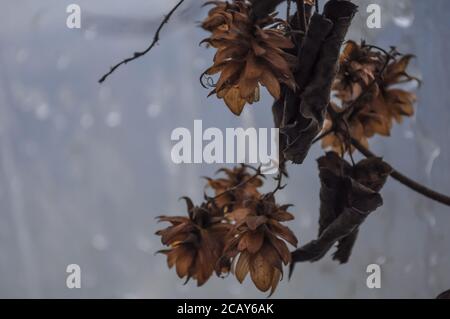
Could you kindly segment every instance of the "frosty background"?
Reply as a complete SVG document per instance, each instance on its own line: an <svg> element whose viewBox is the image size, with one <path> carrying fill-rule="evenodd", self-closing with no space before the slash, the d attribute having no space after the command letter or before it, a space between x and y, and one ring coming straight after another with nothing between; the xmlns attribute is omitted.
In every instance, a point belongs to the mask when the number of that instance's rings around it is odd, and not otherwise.
<svg viewBox="0 0 450 319"><path fill-rule="evenodd" d="M97 84L98 78L115 62L148 45L161 18L174 4L176 0L40 0L1 1L0 21L0 297L127 298L143 297L180 298L194 297L239 298L265 297L250 282L240 285L235 278L213 278L201 289L191 282L184 287L174 272L167 269L164 255L153 255L160 247L159 237L152 235L159 226L154 219L156 215L184 213L184 204L176 199L185 194L200 202L203 193L201 176L211 174L218 167L209 165L175 165L170 162L170 132L177 127L192 127L194 119L203 119L204 127L272 127L271 100L267 94L260 103L245 110L241 118L234 117L219 100L206 98L207 92L198 83L199 74L210 64L213 52L197 45L206 34L196 25L205 12L199 10L200 0L187 1L163 32L160 44L151 54L122 68L102 85ZM283 280L274 296L283 298L433 297L450 287L450 210L419 195L391 180L383 191L385 205L370 217L364 225L349 265L341 266L327 258L316 264L299 264L291 282ZM372 148L405 173L438 190L450 194L450 119L449 104L450 0L378 0L383 8L383 29L371 31L365 27L366 5L377 0L354 1L361 6L350 35L355 40L362 38L381 46L397 45L401 52L417 54L411 70L423 78L424 84L420 90L416 117L395 128L391 139L372 139ZM319 183L315 160L323 152L316 146L303 166L290 167L291 180L288 188L279 194L280 202L292 202L297 219L289 224L303 243L315 237L319 202L318 195ZM382 289L369 290L366 286L366 266L372 263L382 264ZM66 6L75 2L82 7L82 30L71 30L66 27ZM78 263L82 270L82 289L66 289L66 265Z"/></svg>

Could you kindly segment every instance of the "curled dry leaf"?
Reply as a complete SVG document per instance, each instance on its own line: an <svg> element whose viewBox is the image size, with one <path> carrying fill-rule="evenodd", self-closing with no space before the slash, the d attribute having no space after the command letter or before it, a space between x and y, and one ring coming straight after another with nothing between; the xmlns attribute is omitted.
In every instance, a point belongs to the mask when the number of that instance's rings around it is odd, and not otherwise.
<svg viewBox="0 0 450 319"><path fill-rule="evenodd" d="M292 270L296 262L308 261L313 262L320 260L337 242L338 247L333 259L345 264L349 258L360 227L368 215L382 205L382 198L379 193L392 170L390 166L385 163L379 158L372 158L361 161L353 167L334 152L330 152L318 159L321 183L320 197L321 201L318 239L314 240L292 253Z"/></svg>
<svg viewBox="0 0 450 319"><path fill-rule="evenodd" d="M437 298L438 299L450 299L450 290L449 290L447 291L446 291L440 294Z"/></svg>
<svg viewBox="0 0 450 319"><path fill-rule="evenodd" d="M349 1L341 1L331 0L325 6L323 14L315 13L312 17L305 37L300 47L298 71L295 75L299 93L288 95L285 105L277 106L282 107L284 123L279 126L286 141L282 141L284 158L298 164L302 163L306 157L314 139L322 129L330 97L331 87L337 71L337 65L341 47L354 15L358 7ZM281 112L278 110L273 113Z"/></svg>
<svg viewBox="0 0 450 319"><path fill-rule="evenodd" d="M282 83L295 90L295 83L292 71L296 61L295 57L285 52L284 49L292 48L293 44L289 37L281 29L274 26L285 23L281 20L277 19L275 14L267 15L255 19L252 15L252 5L242 0L234 0L230 2L215 1L209 3L214 5L201 27L213 34L202 42L217 49L213 65L205 71L206 76L221 73L214 89L211 93L224 100L229 109L236 115L240 115L245 105L254 103L259 100L259 91L260 85L265 86L275 99L280 99L280 84Z"/></svg>
<svg viewBox="0 0 450 319"><path fill-rule="evenodd" d="M247 202L245 207L239 209L239 216L227 237L223 256L217 265L218 272L233 266L233 271L238 281L242 283L249 273L252 280L257 288L264 292L271 290L271 295L274 292L283 274L283 264L287 265L291 260L291 255L286 243L287 242L294 246L297 246L297 239L291 230L280 223L294 219L293 215L286 211L290 205L280 206L276 204L274 197L270 194Z"/></svg>

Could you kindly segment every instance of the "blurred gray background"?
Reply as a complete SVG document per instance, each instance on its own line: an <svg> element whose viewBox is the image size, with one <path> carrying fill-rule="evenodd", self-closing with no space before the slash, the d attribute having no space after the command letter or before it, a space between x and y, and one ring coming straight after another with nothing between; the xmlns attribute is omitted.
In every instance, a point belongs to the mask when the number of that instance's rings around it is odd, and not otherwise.
<svg viewBox="0 0 450 319"><path fill-rule="evenodd" d="M261 102L246 109L240 118L233 116L219 100L205 97L209 93L198 84L199 75L211 62L213 52L197 45L206 35L197 25L204 15L200 0L187 1L163 32L160 45L149 55L120 69L102 86L96 81L115 62L148 45L162 16L175 4L176 0L40 0L1 1L0 18L0 297L89 298L180 298L195 297L218 298L266 298L247 281L241 286L232 276L226 279L212 278L204 287L198 288L191 282L184 286L173 270L168 271L163 255L153 255L162 246L154 233L159 228L154 219L156 215L185 213L184 204L176 199L186 194L198 202L202 199L203 183L201 176L211 174L219 167L212 165L174 165L170 159L170 134L175 127L192 128L194 119L203 119L204 127L272 127L271 98L265 92ZM450 209L433 202L390 180L383 191L385 205L370 217L364 225L349 264L341 266L327 258L317 264L300 264L290 282L283 280L274 298L431 298L450 287ZM361 6L349 36L357 41L362 38L381 46L397 45L400 51L418 55L410 70L423 78L416 117L395 128L392 137L372 139L372 148L401 171L442 192L450 193L450 119L449 104L450 0L371 0L355 2ZM291 180L288 188L278 196L280 201L293 203L297 219L289 224L304 244L316 235L319 184L315 159L323 153L317 145L303 166L290 167ZM368 3L379 3L383 9L383 29L370 31L365 24ZM382 264L382 289L369 290L366 286L366 266L373 263ZM82 29L73 31L66 27L66 7L71 3L80 4L82 11ZM66 289L66 265L78 263L82 270L82 289Z"/></svg>

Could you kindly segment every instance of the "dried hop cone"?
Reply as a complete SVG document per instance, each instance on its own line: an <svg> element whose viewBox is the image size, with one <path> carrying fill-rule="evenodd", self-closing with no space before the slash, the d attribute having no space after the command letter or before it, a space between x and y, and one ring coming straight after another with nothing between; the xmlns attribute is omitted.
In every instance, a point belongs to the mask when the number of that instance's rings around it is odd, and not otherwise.
<svg viewBox="0 0 450 319"><path fill-rule="evenodd" d="M249 173L245 165L237 166L232 169L222 168L216 173L223 172L225 177L216 179L206 178L208 182L208 186L214 190L216 197L214 201L219 208L224 209L225 212L229 212L235 208L242 206L246 200L254 198L259 198L260 194L257 189L263 185L263 180L258 176L253 175Z"/></svg>
<svg viewBox="0 0 450 319"><path fill-rule="evenodd" d="M217 265L218 271L222 271L231 265L233 271L239 282L243 282L249 272L252 280L258 289L265 292L271 289L271 294L274 292L283 274L283 269L282 264L288 265L291 261L291 255L286 243L287 242L294 246L297 246L297 239L291 230L280 223L294 219L293 215L286 211L290 205L278 206L275 202L273 194L269 194L251 202L248 202L246 207L240 208L232 213L236 221L229 233L228 233L224 250L224 255Z"/></svg>
<svg viewBox="0 0 450 319"><path fill-rule="evenodd" d="M296 85L292 71L295 64L295 57L282 50L294 47L292 42L278 26L284 22L276 18L274 14L256 19L252 13L252 5L244 0L233 0L232 2L212 1L207 3L216 5L209 12L208 16L202 24L203 28L213 34L202 42L217 49L213 66L206 70L204 75L221 74L210 95L216 94L218 98L223 99L231 111L236 115L240 115L246 103L251 104L259 100L259 85L265 86L275 99L280 99L280 84L285 84L294 91Z"/></svg>
<svg viewBox="0 0 450 319"><path fill-rule="evenodd" d="M348 41L340 57L339 64L339 71L333 86L337 97L344 103L350 103L357 99L375 78L378 72L380 72L384 63L384 58L380 52L372 50L371 47L365 45L364 42L360 45L353 41ZM371 90L372 95L377 95L378 86L374 84Z"/></svg>
<svg viewBox="0 0 450 319"><path fill-rule="evenodd" d="M172 223L168 228L156 232L161 238L162 243L170 248L159 251L167 256L168 267L171 268L175 265L177 274L181 278L186 278L186 282L191 278L197 281L198 286L203 285L210 277L214 271L214 266L222 254L224 243L224 238L229 229L230 225L223 222L223 217L221 211L211 203L205 203L199 207L195 207L189 198L183 198L186 200L188 209L188 217L176 217L162 216L158 217L159 221Z"/></svg>
<svg viewBox="0 0 450 319"><path fill-rule="evenodd" d="M417 101L415 94L398 88L392 87L418 79L409 75L406 70L413 55L402 55L393 50L390 55L378 51L363 42L359 45L355 42L349 40L341 56L339 72L334 83L333 88L337 98L341 100L342 106L331 105L335 113L343 115L343 119L348 123L344 127L343 123L337 132L347 132L363 145L368 147L368 139L377 134L384 136L389 136L395 119L399 124L404 116L412 116L414 112L413 104ZM331 134L324 138L322 144L324 148L330 147L335 151L339 153L346 149L344 142L346 138L345 134ZM324 126L324 131L328 130L334 125L329 114Z"/></svg>

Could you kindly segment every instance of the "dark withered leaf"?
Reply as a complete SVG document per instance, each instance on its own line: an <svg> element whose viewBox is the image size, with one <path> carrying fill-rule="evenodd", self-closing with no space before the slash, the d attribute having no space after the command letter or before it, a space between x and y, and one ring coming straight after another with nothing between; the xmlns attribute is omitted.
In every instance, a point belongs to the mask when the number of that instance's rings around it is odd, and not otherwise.
<svg viewBox="0 0 450 319"><path fill-rule="evenodd" d="M357 10L357 6L348 1L341 1L333 0L326 3L323 15L315 14L312 18L300 54L299 59L304 66L299 68L299 72L305 72L297 76L297 81L300 86L300 103L292 106L298 108L294 119L289 119L286 126L281 130L287 137L287 145L284 151L285 158L299 165L303 162L311 146L313 140L321 131L329 102L332 84L337 72L337 67L340 51L352 19Z"/></svg>
<svg viewBox="0 0 450 319"><path fill-rule="evenodd" d="M292 267L295 262L303 262L307 261L314 262L320 260L333 246L337 242L347 237L359 227L364 221L368 215L382 205L382 200L381 195L370 190L361 185L348 180L348 195L355 198L350 198L348 204L334 221L326 228L318 239L314 240L292 253Z"/></svg>
<svg viewBox="0 0 450 319"><path fill-rule="evenodd" d="M338 242L337 250L332 259L344 264L348 261L358 235L359 228L369 214L382 205L383 201L379 192L385 183L392 169L379 158L373 158L361 161L353 167L334 152L330 152L318 159L319 173L321 184L320 198L321 202L318 239L314 240L292 253L291 272L295 263L307 261L313 262L319 260Z"/></svg>
<svg viewBox="0 0 450 319"><path fill-rule="evenodd" d="M365 186L377 192L379 192L385 184L388 177L392 171L392 168L386 163L379 158L373 158L365 159L356 164L352 172L352 177L360 183Z"/></svg>
<svg viewBox="0 0 450 319"><path fill-rule="evenodd" d="M336 251L333 255L333 260L335 260L342 264L343 264L347 263L351 255L353 248L358 236L359 230L358 228L357 228L347 236L340 240L338 243Z"/></svg>
<svg viewBox="0 0 450 319"><path fill-rule="evenodd" d="M446 291L440 294L437 298L438 299L450 299L450 290L449 290L447 291Z"/></svg>
<svg viewBox="0 0 450 319"><path fill-rule="evenodd" d="M345 196L342 179L338 178L341 174L350 175L355 180L366 187L378 193L385 183L391 171L391 167L378 158L374 158L366 159L361 161L353 167L348 163L340 159L336 153L331 152L318 160L319 167L322 184L320 196L321 196L321 201L319 227L319 237L323 231L339 214L342 209L343 201L339 201L340 197ZM353 247L358 235L358 229L355 229L352 233L339 241L336 253L333 255L333 259L343 263L347 263L351 254Z"/></svg>

